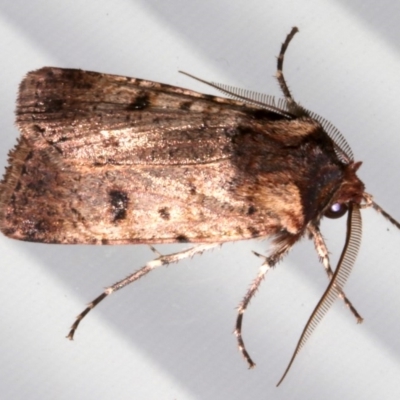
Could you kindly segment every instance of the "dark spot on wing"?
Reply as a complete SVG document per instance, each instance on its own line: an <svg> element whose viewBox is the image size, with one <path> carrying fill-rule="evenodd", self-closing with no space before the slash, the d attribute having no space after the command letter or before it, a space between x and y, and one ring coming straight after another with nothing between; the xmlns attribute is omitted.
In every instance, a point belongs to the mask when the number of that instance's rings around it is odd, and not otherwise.
<svg viewBox="0 0 400 400"><path fill-rule="evenodd" d="M251 226L248 226L247 228L250 233L252 237L256 237L260 236L260 232L255 228Z"/></svg>
<svg viewBox="0 0 400 400"><path fill-rule="evenodd" d="M52 79L54 76L54 71L51 69L46 69L46 73L47 79Z"/></svg>
<svg viewBox="0 0 400 400"><path fill-rule="evenodd" d="M261 109L255 108L253 109L244 109L245 112L252 117L257 120L265 120L274 121L278 120L287 119L287 117L285 117L275 112L265 109L259 108Z"/></svg>
<svg viewBox="0 0 400 400"><path fill-rule="evenodd" d="M248 216L249 215L253 215L257 210L256 209L252 204L251 207L250 205L247 211Z"/></svg>
<svg viewBox="0 0 400 400"><path fill-rule="evenodd" d="M101 241L101 244L103 245L107 245L111 242L107 239L103 238Z"/></svg>
<svg viewBox="0 0 400 400"><path fill-rule="evenodd" d="M202 97L207 100L214 102L216 102L218 98L217 96L207 94L203 94Z"/></svg>
<svg viewBox="0 0 400 400"><path fill-rule="evenodd" d="M93 84L90 82L82 80L75 83L74 86L77 89L87 91L91 90L93 88Z"/></svg>
<svg viewBox="0 0 400 400"><path fill-rule="evenodd" d="M190 241L187 236L183 234L178 234L180 235L177 235L175 239L176 239L177 242L184 243L190 242Z"/></svg>
<svg viewBox="0 0 400 400"><path fill-rule="evenodd" d="M146 108L150 105L150 100L148 95L146 94L141 94L136 97L131 103L126 106L126 110L129 111L135 111L142 110Z"/></svg>
<svg viewBox="0 0 400 400"><path fill-rule="evenodd" d="M109 147L119 147L120 145L119 139L118 139L115 137L110 137L107 139L103 140L103 146L104 148Z"/></svg>
<svg viewBox="0 0 400 400"><path fill-rule="evenodd" d="M94 72L78 70L79 69L63 69L61 75L60 79L70 81L71 86L75 89L84 90L91 90L93 87L93 81L92 83L93 78L99 79L99 74ZM53 78L59 80L57 77Z"/></svg>
<svg viewBox="0 0 400 400"><path fill-rule="evenodd" d="M35 124L36 125L32 125L32 130L38 133L39 133L43 134L45 131L45 129L41 127L40 126Z"/></svg>
<svg viewBox="0 0 400 400"><path fill-rule="evenodd" d="M28 183L27 182L26 187L30 190L35 193L35 196L45 196L47 192L51 186L51 182L54 177L51 173L44 173L40 175L38 175ZM26 173L30 173L32 171L27 171L25 165L24 165L21 172L21 176Z"/></svg>
<svg viewBox="0 0 400 400"><path fill-rule="evenodd" d="M165 220L169 220L170 218L170 213L168 207L163 207L159 209L158 212L160 214L161 218Z"/></svg>
<svg viewBox="0 0 400 400"><path fill-rule="evenodd" d="M126 218L127 210L129 202L129 197L125 191L117 190L110 190L109 195L113 222L117 222Z"/></svg>
<svg viewBox="0 0 400 400"><path fill-rule="evenodd" d="M239 226L238 225L235 229L236 233L240 235L241 236L243 236L243 229Z"/></svg>
<svg viewBox="0 0 400 400"><path fill-rule="evenodd" d="M61 111L65 102L63 99L59 99L47 98L43 101L44 111L44 113L56 113Z"/></svg>
<svg viewBox="0 0 400 400"><path fill-rule="evenodd" d="M183 110L187 111L190 110L191 107L193 103L192 101L185 101L187 102L182 102L180 105L180 109Z"/></svg>

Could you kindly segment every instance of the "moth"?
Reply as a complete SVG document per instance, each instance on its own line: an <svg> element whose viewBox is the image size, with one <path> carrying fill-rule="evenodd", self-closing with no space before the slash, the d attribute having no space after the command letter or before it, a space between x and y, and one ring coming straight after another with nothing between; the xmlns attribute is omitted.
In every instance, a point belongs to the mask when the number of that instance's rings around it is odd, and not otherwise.
<svg viewBox="0 0 400 400"><path fill-rule="evenodd" d="M259 272L239 305L235 333L240 351L251 368L255 365L245 346L242 336L243 314L269 269L278 263L303 236L310 236L329 278L329 284L305 326L287 368L278 384L283 380L300 350L336 298L341 297L359 322L363 320L342 291L354 265L361 241L361 208L373 207L399 229L400 225L374 201L356 174L362 162L356 162L349 146L338 130L329 122L298 104L291 95L283 74L284 54L297 29L293 28L282 45L277 64L277 79L283 94L282 99L201 80L231 98L222 98L145 80L78 70L47 67L28 73L20 84L15 120L22 135L9 155L9 164L0 186L0 229L8 238L45 243L114 245L119 244L194 243L192 247L177 253L158 256L142 268L108 288L78 316L68 335L71 340L79 324L89 311L110 294L137 280L154 269L203 252L224 242L254 238L273 237L273 246L269 255L264 257ZM319 228L322 217L338 218L347 213L346 241L336 269L331 269L327 248Z"/></svg>

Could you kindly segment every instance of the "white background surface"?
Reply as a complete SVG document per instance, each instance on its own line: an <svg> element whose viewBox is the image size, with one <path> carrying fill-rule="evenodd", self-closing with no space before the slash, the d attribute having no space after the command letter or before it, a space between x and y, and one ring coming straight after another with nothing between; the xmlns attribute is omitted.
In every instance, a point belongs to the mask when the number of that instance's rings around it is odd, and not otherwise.
<svg viewBox="0 0 400 400"><path fill-rule="evenodd" d="M0 398L5 399L256 399L398 399L400 395L400 290L400 232L371 210L365 210L364 215L364 235L360 255L345 292L366 320L360 327L339 300L302 351L281 388L275 388L308 317L328 283L311 243L304 239L274 271L270 272L245 316L243 337L258 367L250 372L237 351L233 330L237 306L261 263L250 251L267 252L267 241L254 241L231 244L195 259L162 269L107 299L82 324L73 343L64 338L76 314L106 287L144 264L153 257L147 246L98 247L45 245L19 242L0 236ZM359 174L378 203L400 220L399 153L400 3L392 1L333 0L329 1L222 0L206 1L161 0L60 2L40 0L0 2L1 97L0 165L5 168L8 150L13 146L19 133L12 123L18 84L26 72L46 65L92 70L154 80L207 92L211 90L177 73L181 69L210 80L277 95L279 91L273 76L280 45L294 24L301 29L289 48L285 66L285 74L296 100L334 123L349 141L357 160L365 161ZM344 221L325 220L322 226L334 261L339 256L344 237ZM168 252L169 247L158 246L161 251Z"/></svg>

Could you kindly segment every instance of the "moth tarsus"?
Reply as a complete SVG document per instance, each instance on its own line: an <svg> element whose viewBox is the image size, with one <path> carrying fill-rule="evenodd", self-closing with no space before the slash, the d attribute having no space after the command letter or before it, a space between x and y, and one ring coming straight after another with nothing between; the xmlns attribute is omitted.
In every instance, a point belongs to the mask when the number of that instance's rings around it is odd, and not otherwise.
<svg viewBox="0 0 400 400"><path fill-rule="evenodd" d="M337 297L341 298L359 323L363 320L343 291L356 259L361 239L361 208L372 207L398 228L400 224L377 204L365 190L356 173L361 164L355 161L350 147L339 131L326 120L299 105L292 97L283 73L284 54L298 29L294 27L282 45L277 64L277 78L285 99L277 100L273 97L203 80L186 74L226 94L231 100L145 80L78 70L47 67L29 73L20 84L16 115L21 137L9 156L9 165L0 186L0 230L13 239L47 243L82 244L148 244L157 257L132 274L106 289L76 319L67 337L72 340L81 320L107 296L144 276L156 268L194 256L228 241L265 237L274 237L273 248L267 257L254 253L264 260L255 279L239 305L235 329L239 349L250 368L255 366L242 337L243 315L269 269L275 266L304 235L312 239L330 282L304 328L287 368L278 384L285 378L298 353ZM321 217L340 217L348 212L345 244L335 271L331 268L327 248L319 228ZM193 243L193 247L174 254L162 255L151 245L176 242Z"/></svg>

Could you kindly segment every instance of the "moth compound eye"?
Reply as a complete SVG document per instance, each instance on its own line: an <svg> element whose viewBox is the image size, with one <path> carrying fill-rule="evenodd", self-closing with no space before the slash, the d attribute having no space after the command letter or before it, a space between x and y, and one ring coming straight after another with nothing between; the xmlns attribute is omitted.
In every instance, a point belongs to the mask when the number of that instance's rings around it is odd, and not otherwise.
<svg viewBox="0 0 400 400"><path fill-rule="evenodd" d="M347 212L348 208L347 204L341 203L333 203L325 213L324 215L329 218L336 219L334 218L339 218L341 217Z"/></svg>

